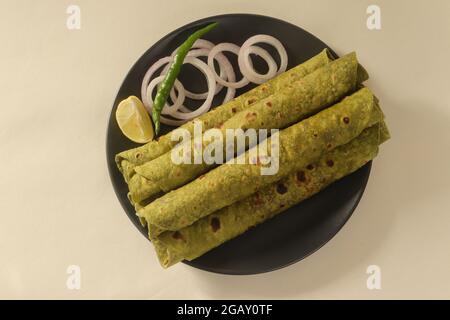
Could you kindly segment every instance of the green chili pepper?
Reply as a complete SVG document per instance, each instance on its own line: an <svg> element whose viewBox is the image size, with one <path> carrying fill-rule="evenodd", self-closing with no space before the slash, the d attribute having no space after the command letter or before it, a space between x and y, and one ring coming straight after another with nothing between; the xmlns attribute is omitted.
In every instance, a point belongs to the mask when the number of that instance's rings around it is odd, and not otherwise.
<svg viewBox="0 0 450 320"><path fill-rule="evenodd" d="M154 100L154 103L152 111L152 117L155 127L155 133L158 134L160 127L160 115L163 108L165 104L176 79L180 73L181 67L188 52L192 47L196 40L200 38L208 32L217 26L218 22L214 22L199 30L190 35L187 39L178 49L171 64L169 69L160 85Z"/></svg>

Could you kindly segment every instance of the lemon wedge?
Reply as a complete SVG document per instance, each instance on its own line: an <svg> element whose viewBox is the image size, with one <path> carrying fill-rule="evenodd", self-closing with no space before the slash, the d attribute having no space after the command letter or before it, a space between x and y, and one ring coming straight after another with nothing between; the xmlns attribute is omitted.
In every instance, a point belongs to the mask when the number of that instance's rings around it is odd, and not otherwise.
<svg viewBox="0 0 450 320"><path fill-rule="evenodd" d="M135 96L131 96L126 99L122 100L119 104L116 111L116 120L120 129L125 136L131 140L138 143L146 143L150 141L154 138L154 129L148 113L140 99Z"/></svg>

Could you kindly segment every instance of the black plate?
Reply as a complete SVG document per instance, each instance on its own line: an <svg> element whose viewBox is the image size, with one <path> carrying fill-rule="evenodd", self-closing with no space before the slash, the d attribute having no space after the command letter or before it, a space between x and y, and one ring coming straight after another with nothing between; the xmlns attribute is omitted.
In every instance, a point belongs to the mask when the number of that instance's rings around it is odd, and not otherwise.
<svg viewBox="0 0 450 320"><path fill-rule="evenodd" d="M331 239L343 226L352 214L364 191L370 173L371 165L370 162L356 172L331 185L325 190L269 221L250 230L242 236L228 242L193 261L185 263L194 267L212 272L228 274L252 274L266 272L284 267L304 258L318 249ZM117 196L127 215L146 238L148 233L141 226L127 197L127 187L114 162L114 156L119 152L137 146L123 136L115 120L115 111L119 102L130 95L140 96L141 81L148 67L160 58L170 54L192 32L207 23L216 21L221 24L204 38L216 43L223 42L232 42L240 45L249 37L256 34L267 34L275 36L284 44L288 54L290 68L319 53L327 45L303 29L281 20L265 16L246 14L231 14L211 17L194 22L173 31L153 45L132 67L122 84L116 97L109 121L107 133L107 159L110 176ZM182 81L191 85L190 89L197 92L204 91L205 81L198 72L185 67L180 80L188 76L191 81ZM170 131L172 127L162 126L163 133ZM217 97L214 106L219 104L223 94ZM252 88L248 86L238 94ZM275 52L271 50L272 56L277 56ZM255 62L255 67L260 68L259 64Z"/></svg>

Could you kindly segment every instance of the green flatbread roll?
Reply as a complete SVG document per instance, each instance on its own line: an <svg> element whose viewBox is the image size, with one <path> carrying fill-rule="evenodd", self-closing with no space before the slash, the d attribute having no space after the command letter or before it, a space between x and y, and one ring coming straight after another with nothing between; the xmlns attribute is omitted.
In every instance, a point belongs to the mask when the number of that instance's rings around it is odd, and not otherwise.
<svg viewBox="0 0 450 320"><path fill-rule="evenodd" d="M300 79L306 75L327 64L332 60L328 50L324 49L322 52L303 63L287 71L259 86L212 110L196 119L202 122L203 128L205 130L219 126L238 112L243 110L250 105L278 91L291 83ZM116 162L127 183L134 173L134 167L145 163L156 158L169 151L177 144L177 141L171 141L170 133L139 147L124 151L116 155ZM194 129L193 120L180 127L187 130L192 134ZM364 72L359 73L365 78Z"/></svg>
<svg viewBox="0 0 450 320"><path fill-rule="evenodd" d="M178 189L174 190L155 200L138 211L138 216L145 218L148 226L153 225L158 231L167 230L175 231L187 226L208 215L235 202L245 198L260 189L316 161L322 154L348 142L360 135L363 130L383 120L383 115L370 89L363 88L335 105L279 132L279 168L277 173L272 175L261 175L262 164L258 161L252 165L248 155L254 154L252 149L238 157L244 157L244 164L238 164L226 163L210 171L201 177ZM273 136L261 143L272 146ZM267 148L267 155L271 156L272 148Z"/></svg>
<svg viewBox="0 0 450 320"><path fill-rule="evenodd" d="M362 132L357 138L322 155L320 159L312 165L312 169L306 167L265 187L246 198L219 210L189 226L176 231L168 231L161 234L152 241L161 265L166 268L183 260L192 260L225 242L245 232L250 228L267 220L287 209L319 192L332 183L357 170L377 155L379 145L389 138L389 133L384 122L380 122Z"/></svg>
<svg viewBox="0 0 450 320"><path fill-rule="evenodd" d="M282 129L307 117L336 102L349 93L355 91L358 84L358 62L355 53L351 53L335 60L279 90L275 93L257 102L225 121L221 126L222 136L225 136L227 129L240 129L244 130L251 129ZM144 200L169 191L186 184L215 166L214 164L208 164L204 161L199 164L177 164L172 161L172 150L157 158L134 168L136 174L128 181L131 202L139 204ZM203 144L203 151L210 144L215 142L204 141L200 139L189 141L192 156L195 152L194 145Z"/></svg>

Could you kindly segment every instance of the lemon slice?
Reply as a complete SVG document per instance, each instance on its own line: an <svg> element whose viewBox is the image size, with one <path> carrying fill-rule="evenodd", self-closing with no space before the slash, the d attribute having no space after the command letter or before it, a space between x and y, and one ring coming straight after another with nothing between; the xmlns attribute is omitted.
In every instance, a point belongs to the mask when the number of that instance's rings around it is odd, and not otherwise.
<svg viewBox="0 0 450 320"><path fill-rule="evenodd" d="M116 112L116 119L119 127L124 135L131 140L138 143L145 143L151 141L154 136L154 129L148 113L140 99L135 96L131 96L126 99L121 101L118 106Z"/></svg>

